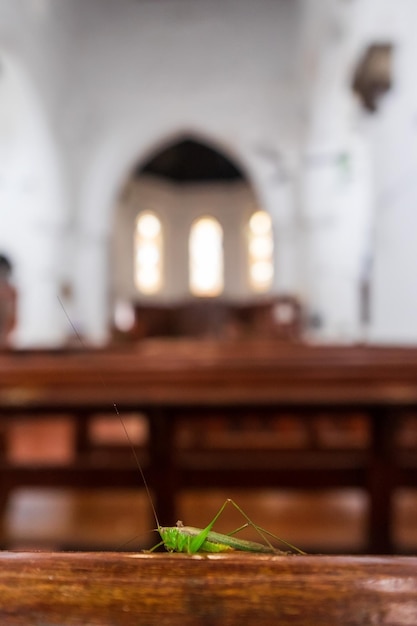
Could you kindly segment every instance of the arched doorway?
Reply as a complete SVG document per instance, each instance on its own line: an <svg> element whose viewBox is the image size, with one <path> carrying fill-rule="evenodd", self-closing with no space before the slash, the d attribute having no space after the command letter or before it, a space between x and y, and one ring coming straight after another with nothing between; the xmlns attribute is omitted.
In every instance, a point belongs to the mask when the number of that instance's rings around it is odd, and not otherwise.
<svg viewBox="0 0 417 626"><path fill-rule="evenodd" d="M126 331L133 323L132 308L140 312L140 319L147 328L136 329L137 334L178 334L223 333L230 320L230 307L272 294L274 273L273 254L274 241L271 221L259 205L249 180L241 167L221 151L191 136L183 136L154 153L143 163L134 168L121 193L114 229L112 276L116 327ZM252 219L255 214L261 219Z"/></svg>
<svg viewBox="0 0 417 626"><path fill-rule="evenodd" d="M144 165L140 165L133 174L138 177L148 174L166 179L174 183L182 184L216 182L224 181L229 182L246 180L246 177L240 167L219 151L194 138L186 136L169 145L151 157Z"/></svg>

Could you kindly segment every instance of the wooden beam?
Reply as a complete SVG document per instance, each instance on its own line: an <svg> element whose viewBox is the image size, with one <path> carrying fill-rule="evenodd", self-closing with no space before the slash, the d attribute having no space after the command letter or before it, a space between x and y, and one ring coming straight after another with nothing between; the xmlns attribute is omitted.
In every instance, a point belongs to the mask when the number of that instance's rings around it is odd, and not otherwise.
<svg viewBox="0 0 417 626"><path fill-rule="evenodd" d="M211 556L190 556L173 554L57 553L7 553L0 553L0 623L7 625L40 624L122 626L191 626L278 625L305 626L315 624L322 626L357 626L367 624L406 626L417 623L417 557L363 557L295 556L287 557L252 555L241 553Z"/></svg>

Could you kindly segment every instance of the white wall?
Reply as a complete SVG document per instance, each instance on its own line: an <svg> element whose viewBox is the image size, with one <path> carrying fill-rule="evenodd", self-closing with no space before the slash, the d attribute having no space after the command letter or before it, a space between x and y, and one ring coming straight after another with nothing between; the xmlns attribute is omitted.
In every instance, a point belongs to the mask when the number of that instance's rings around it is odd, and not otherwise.
<svg viewBox="0 0 417 626"><path fill-rule="evenodd" d="M79 4L77 28L85 54L76 57L77 80L83 101L74 93L69 123L79 174L79 228L104 241L109 229L118 191L133 164L143 161L159 142L164 144L172 136L187 132L205 136L242 162L254 184L255 192L262 196L264 169L270 169L271 154L266 157L260 151L265 144L273 150L271 165L293 140L294 125L289 104L291 93L291 64L288 49L297 27L296 6L264 0L260 4L251 2L195 2L125 3L114 12L111 3L96 2ZM108 323L90 302L91 319L84 318L88 335L103 333ZM94 277L102 295L107 277ZM93 291L81 290L82 300L96 298ZM83 267L84 280L89 267L94 267L89 263ZM111 37L107 28L111 12ZM75 143L82 140L82 149Z"/></svg>
<svg viewBox="0 0 417 626"><path fill-rule="evenodd" d="M293 86L292 55L288 54L297 32L297 2L290 4L273 0L213 2L179 0L155 2L95 0L63 0L60 4L38 3L21 0L13 13L3 0L3 11L9 10L9 36L42 87L46 80L48 87L43 93L45 104L65 168L74 232L68 238L76 258L72 260L75 301L72 306L77 325L93 342L105 341L108 324L108 259L110 232L118 193L132 166L144 159L157 143L182 132L198 132L210 137L245 165L260 197L270 197L265 191L265 179L276 173L294 139L296 123L292 106ZM38 46L44 52L32 57L33 32L28 43L22 40L18 23L25 20L38 28ZM35 341L42 338L40 332L26 328ZM59 40L60 46L56 56L55 47Z"/></svg>
<svg viewBox="0 0 417 626"><path fill-rule="evenodd" d="M299 0L141 0L35 0L0 0L0 63L12 58L10 73L1 74L0 175L12 191L0 191L0 214L5 225L0 240L16 261L16 277L21 293L20 325L17 340L21 345L61 342L66 322L55 297L64 282L73 285L73 297L65 301L79 330L94 343L106 341L110 311L110 242L119 193L133 168L174 136L193 133L216 145L244 168L259 204L271 212L277 236L277 289L303 295L306 306L325 321L317 337L329 340L354 340L361 337L358 309L364 259L374 256L373 319L370 334L377 340L416 340L417 290L413 290L415 256L414 177L414 59L417 53L412 30L417 8L412 0L365 0L358 2ZM401 41L396 58L397 84L375 120L361 119L351 95L349 83L354 62L363 46L382 34ZM333 154L348 154L350 171L346 174ZM310 158L330 158L329 167L312 168ZM400 5L405 12L403 18L390 19Z"/></svg>
<svg viewBox="0 0 417 626"><path fill-rule="evenodd" d="M19 292L18 325L14 338L15 345L50 345L61 341L67 335L57 307L62 280L61 267L57 261L61 256L65 240L64 228L67 220L66 203L64 198L58 152L43 112L40 100L28 77L15 61L3 56L0 91L0 250L9 256L13 266L13 278Z"/></svg>
<svg viewBox="0 0 417 626"><path fill-rule="evenodd" d="M375 170L377 216L374 237L375 247L372 279L371 306L373 321L370 336L372 341L381 342L417 344L417 112L417 84L416 79L417 45L414 26L417 19L417 4L411 0L402 0L395 3L386 1L378 23L373 27L378 29L380 39L384 38L394 44L393 72L394 78L392 89L383 99L377 116L364 119L364 129L370 140Z"/></svg>
<svg viewBox="0 0 417 626"><path fill-rule="evenodd" d="M311 336L321 340L349 342L361 340L365 333L362 317L361 284L364 279L372 243L373 213L373 203L370 160L367 146L358 136L334 144L331 150L327 146L321 150L317 148L308 153L302 190L303 196L303 225L304 257L306 261L304 290L310 313L320 320L320 325L311 331Z"/></svg>

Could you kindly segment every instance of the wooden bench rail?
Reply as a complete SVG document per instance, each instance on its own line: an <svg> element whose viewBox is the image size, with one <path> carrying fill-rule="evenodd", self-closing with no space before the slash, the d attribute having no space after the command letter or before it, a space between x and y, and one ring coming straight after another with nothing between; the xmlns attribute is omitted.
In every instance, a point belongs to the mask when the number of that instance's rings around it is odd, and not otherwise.
<svg viewBox="0 0 417 626"><path fill-rule="evenodd" d="M235 554L192 557L174 554L95 553L0 553L0 623L5 626L51 625L70 626L219 626L259 626L275 624L282 626L362 626L366 624L409 626L417 623L417 557L355 557L295 556L287 557Z"/></svg>

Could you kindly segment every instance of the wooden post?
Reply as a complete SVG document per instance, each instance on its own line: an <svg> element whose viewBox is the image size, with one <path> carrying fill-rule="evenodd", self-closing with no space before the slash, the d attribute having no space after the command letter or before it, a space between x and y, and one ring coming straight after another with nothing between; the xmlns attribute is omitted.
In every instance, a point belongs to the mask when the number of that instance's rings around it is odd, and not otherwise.
<svg viewBox="0 0 417 626"><path fill-rule="evenodd" d="M175 419L174 412L163 411L162 409L155 409L149 412L149 443L151 466L151 485L154 495L154 504L160 524L170 526L175 525L177 518L177 509L176 504L178 485L177 469L175 459ZM152 525L156 521L152 519Z"/></svg>
<svg viewBox="0 0 417 626"><path fill-rule="evenodd" d="M395 416L389 414L389 410L380 407L370 412L371 416L371 441L370 462L368 470L368 485L370 501L368 523L368 551L374 555L384 553L389 554L393 552L393 521L392 500L395 481L395 460L394 456L396 423Z"/></svg>

